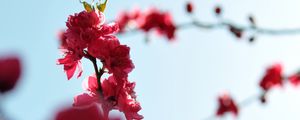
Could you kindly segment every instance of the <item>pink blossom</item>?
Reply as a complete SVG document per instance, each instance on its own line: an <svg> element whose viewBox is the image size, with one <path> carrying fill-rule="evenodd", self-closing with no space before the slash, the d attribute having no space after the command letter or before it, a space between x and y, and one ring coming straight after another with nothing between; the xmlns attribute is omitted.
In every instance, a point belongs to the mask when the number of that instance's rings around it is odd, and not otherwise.
<svg viewBox="0 0 300 120"><path fill-rule="evenodd" d="M95 58L99 58L104 64L104 67L107 68L109 73L113 73L115 77L116 76L121 78L129 76L128 75L128 73L130 73L134 67L129 54L130 48L125 45L120 45L120 44L117 38L112 36L104 36L106 37L102 37L97 40L93 41L91 45L89 46L88 50L91 55L97 57Z"/></svg>
<svg viewBox="0 0 300 120"><path fill-rule="evenodd" d="M148 32L153 29L154 30L156 30L159 34L164 35L170 40L173 40L175 37L176 26L175 25L173 22L173 20L170 13L166 12L162 12L154 8L150 9L139 18L138 21L139 28L145 31L146 32Z"/></svg>
<svg viewBox="0 0 300 120"><path fill-rule="evenodd" d="M193 3L189 1L186 5L186 10L188 13L192 13L194 8Z"/></svg>
<svg viewBox="0 0 300 120"><path fill-rule="evenodd" d="M78 69L79 73L77 77L80 77L82 72L81 62L80 61L83 56L85 56L85 54L84 50L88 48L89 49L91 49L89 46L92 46L92 50L93 49L98 49L99 47L100 46L90 45L91 41L93 43L99 39L105 39L109 40L111 39L115 39L118 41L114 35L113 34L117 32L118 32L119 28L117 24L113 23L109 24L103 24L104 22L104 15L100 12L93 11L91 12L83 11L70 16L66 24L68 28L59 35L60 37L60 43L61 43L60 47L64 53L65 57L61 59L59 59L57 63L61 65L64 65L64 69L67 74L68 79L71 79L74 74L76 69Z"/></svg>
<svg viewBox="0 0 300 120"><path fill-rule="evenodd" d="M86 90L88 90L88 92L79 95L74 98L74 106L85 106L96 103L101 104L101 106L104 112L104 116L108 116L109 112L113 109L119 110L119 111L123 112L128 120L139 120L143 118L144 117L138 114L138 113L141 109L140 103L136 101L136 96L134 91L135 83L131 83L126 79L127 80L122 80L122 82L117 82L121 80L119 80L113 76L110 76L109 78L102 80L102 84L103 96L100 95L99 91L94 91L95 87L95 84L97 84L96 78L94 76L90 76L87 83L88 83Z"/></svg>
<svg viewBox="0 0 300 120"><path fill-rule="evenodd" d="M73 15L72 15L69 17L67 22L66 25L68 28L65 33L66 39L69 49L71 49L77 53L80 54L84 48L86 48L91 41L96 39L101 35L101 31L99 31L100 26L103 24L104 20L104 15L100 12L93 11L91 12L83 11L77 14Z"/></svg>
<svg viewBox="0 0 300 120"><path fill-rule="evenodd" d="M235 115L236 117L238 114L239 110L237 104L235 102L228 93L223 93L223 94L219 96L218 100L219 104L216 114L218 116L222 116L226 113L231 113Z"/></svg>
<svg viewBox="0 0 300 120"><path fill-rule="evenodd" d="M134 9L131 11L123 11L120 13L119 14L117 18L116 17L116 22L119 24L120 28L120 32L124 32L126 27L127 27L128 24L132 21L132 22L136 22L136 21L141 15L142 14L140 10L138 9Z"/></svg>
<svg viewBox="0 0 300 120"><path fill-rule="evenodd" d="M64 65L64 71L66 72L68 80L70 80L73 76L75 73L75 72L77 68L78 72L77 78L80 77L83 71L82 72L82 68L80 60L83 57L75 54L76 53L71 52L67 52L64 58L58 59L57 64L62 65Z"/></svg>
<svg viewBox="0 0 300 120"><path fill-rule="evenodd" d="M20 58L13 56L7 56L9 57L4 57L0 58L0 92L3 93L4 93L14 88L19 79L21 75L21 70L22 68Z"/></svg>
<svg viewBox="0 0 300 120"><path fill-rule="evenodd" d="M299 86L300 82L300 73L294 73L296 74L292 74L292 75L288 77L289 82L293 85L295 86Z"/></svg>
<svg viewBox="0 0 300 120"><path fill-rule="evenodd" d="M64 109L58 112L55 118L55 120L109 120L105 118L104 117L101 113L101 111L98 106L99 105L93 104L92 105L84 107L72 107Z"/></svg>
<svg viewBox="0 0 300 120"><path fill-rule="evenodd" d="M282 68L281 64L275 64L271 66L266 70L266 72L261 81L259 85L260 85L260 86L263 90L267 91L272 88L276 86L281 86L283 84L282 81Z"/></svg>

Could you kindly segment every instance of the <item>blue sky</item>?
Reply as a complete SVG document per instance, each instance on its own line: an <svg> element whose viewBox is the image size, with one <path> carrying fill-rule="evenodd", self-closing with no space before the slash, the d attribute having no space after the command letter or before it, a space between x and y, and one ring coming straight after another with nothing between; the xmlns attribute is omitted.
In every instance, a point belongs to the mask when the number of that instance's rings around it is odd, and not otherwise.
<svg viewBox="0 0 300 120"><path fill-rule="evenodd" d="M274 62L281 62L284 66L284 72L288 74L300 69L300 58L299 54L300 48L300 35L273 36L261 35L254 44L250 44L245 40L237 40L225 29L207 30L192 28L178 31L176 42L170 44L163 38L152 35L150 44L144 44L144 37L142 33L120 37L121 42L130 46L132 59L136 67L130 75L130 80L137 82L136 91L143 108L140 113L144 115L145 120L200 120L214 113L217 104L216 97L223 90L228 90L237 101L241 101L249 96L259 93L258 83L266 67ZM84 10L77 0L54 0L43 2L36 0L18 1L2 1L0 11L1 16L0 23L0 53L5 54L12 52L18 53L22 56L24 65L24 73L20 82L15 90L0 98L3 109L8 116L15 120L38 120L51 119L57 109L72 101L73 96L82 92L81 83L84 77L68 81L62 67L55 64L56 59L61 57L57 48L58 44L56 37L57 31L64 28L68 15ZM197 19L208 22L216 22L215 16L212 12L214 5L221 5L224 9L224 17L241 24L247 24L247 15L252 14L256 17L259 26L271 28L291 28L300 26L299 4L298 0L245 0L241 1L235 0L194 0ZM257 119L268 120L280 120L285 119L292 120L299 119L298 110L300 98L300 89L289 86L272 91L269 97L270 101L266 106L256 102L242 110L238 120L253 120ZM112 21L119 11L139 6L144 9L153 5L163 10L171 12L176 23L184 23L190 20L184 10L185 0L138 0L116 1L109 1L105 15L108 21ZM87 60L83 61L84 72L83 76L87 76L94 71L91 65ZM229 115L226 119L233 119Z"/></svg>

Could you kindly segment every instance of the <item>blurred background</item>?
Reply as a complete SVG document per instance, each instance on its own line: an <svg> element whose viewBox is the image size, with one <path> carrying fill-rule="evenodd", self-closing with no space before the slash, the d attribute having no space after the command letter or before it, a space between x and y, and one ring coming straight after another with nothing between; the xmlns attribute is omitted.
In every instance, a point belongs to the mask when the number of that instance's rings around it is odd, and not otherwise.
<svg viewBox="0 0 300 120"><path fill-rule="evenodd" d="M300 69L300 34L275 36L263 35L258 36L255 42L251 44L245 39L237 39L225 29L207 30L191 27L192 28L177 30L176 41L171 43L164 38L151 33L149 45L144 42L145 37L143 33L123 35L119 37L121 43L129 45L131 49L131 56L136 67L129 76L130 80L137 82L136 89L138 100L143 108L140 113L148 120L200 120L214 114L217 106L217 97L220 92L228 90L238 103L250 96L258 94L260 90L258 83L265 72L265 68L275 62L283 63L285 73L289 74ZM92 64L88 60L83 61L84 72L81 78L68 80L61 66L56 65L56 59L61 58L58 48L57 32L65 27L65 23L69 15L82 11L84 7L76 0L53 0L49 1L27 0L17 0L9 1L1 1L0 12L1 16L0 23L0 54L7 54L12 52L21 54L24 66L22 78L16 88L8 94L1 96L1 103L4 114L13 120L47 120L52 119L58 109L71 104L74 96L82 92L81 81L93 72ZM217 21L214 11L215 5L220 5L223 9L223 16L239 24L248 24L247 17L250 13L255 16L258 26L269 28L291 28L300 27L300 15L298 14L300 1L295 0L196 0L190 1L194 3L196 17L202 21L213 22ZM241 109L241 113L236 119L245 120L299 120L300 94L300 89L292 86L284 86L286 87L273 90L270 94L268 103L263 105L257 101ZM130 10L136 7L144 9L154 6L162 10L171 12L176 24L185 23L191 20L186 13L185 8L186 0L128 0L124 1L110 0L105 13L107 21L113 21L119 12L123 10ZM223 119L235 119L229 114Z"/></svg>

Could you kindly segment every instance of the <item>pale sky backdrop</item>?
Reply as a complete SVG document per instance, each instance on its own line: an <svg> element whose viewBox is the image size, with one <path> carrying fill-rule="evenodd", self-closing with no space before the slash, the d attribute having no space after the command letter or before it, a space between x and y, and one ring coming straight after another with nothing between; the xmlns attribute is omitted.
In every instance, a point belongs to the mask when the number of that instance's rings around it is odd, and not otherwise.
<svg viewBox="0 0 300 120"><path fill-rule="evenodd" d="M296 35L275 36L261 35L254 44L250 44L244 39L238 40L225 29L209 30L192 28L178 31L176 42L172 43L166 42L166 39L152 35L150 44L145 44L143 32L127 36L120 36L121 42L130 46L132 59L136 67L130 75L130 80L136 82L136 92L143 109L139 112L148 120L200 120L213 114L217 106L217 94L226 89L239 102L251 95L259 93L258 83L267 66L275 62L283 63L285 73L290 73L300 69L300 34ZM1 16L0 23L0 54L6 54L12 51L22 55L24 66L22 79L15 90L1 98L3 110L12 120L51 120L58 108L73 100L73 96L82 92L81 83L84 77L68 81L62 67L56 65L56 59L60 57L56 35L57 31L64 28L68 15L84 10L78 0L50 0L46 1L34 0L6 0L1 2L0 12ZM216 21L213 9L215 5L221 5L224 10L224 17L241 24L248 24L247 15L252 14L256 17L258 25L270 28L286 28L300 27L300 1L296 0L194 0L196 16L203 21L210 22ZM298 120L300 116L300 89L289 86L272 91L269 96L269 103L265 105L256 102L241 110L241 115L236 119L243 120ZM184 6L187 0L110 0L105 13L108 22L113 20L119 11L133 8L137 6L143 9L153 6L171 12L176 23L184 23L190 20L185 13ZM84 72L83 76L87 76L93 72L91 63L83 60ZM227 116L228 120L234 118Z"/></svg>

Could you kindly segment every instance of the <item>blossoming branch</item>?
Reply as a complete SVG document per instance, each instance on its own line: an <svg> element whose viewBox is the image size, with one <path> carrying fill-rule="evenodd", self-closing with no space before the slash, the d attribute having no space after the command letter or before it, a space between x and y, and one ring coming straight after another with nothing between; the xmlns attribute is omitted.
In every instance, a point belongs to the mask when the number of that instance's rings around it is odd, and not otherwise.
<svg viewBox="0 0 300 120"><path fill-rule="evenodd" d="M95 74L94 72L84 80L83 84L85 92L74 97L73 107L65 110L59 113L56 118L58 120L72 120L84 118L86 119L87 115L91 115L89 120L109 120L109 112L112 110L118 110L124 113L127 120L138 120L143 119L143 116L137 113L142 109L139 103L136 99L136 95L134 90L135 86L135 83L128 80L128 74L135 68L130 57L130 49L127 45L122 45L114 34L118 32L119 28L118 24L114 23L104 23L104 11L108 0L104 2L93 3L81 2L86 10L70 15L66 23L67 29L60 34L60 49L64 54L63 58L58 59L57 63L63 66L69 80L72 78L76 70L78 71L77 78L81 76L83 70L81 66L81 59L87 59L91 61L94 67ZM109 78L104 78L102 74L107 74ZM101 62L101 67L99 67L97 60ZM82 114L72 114L77 112Z"/></svg>
<svg viewBox="0 0 300 120"><path fill-rule="evenodd" d="M185 29L189 28L196 27L200 29L207 29L211 30L218 29L227 29L232 35L238 39L248 39L249 42L254 42L258 35L277 35L296 34L300 34L300 28L286 29L287 28L279 29L271 29L258 26L255 16L249 14L247 18L249 25L243 25L235 23L227 19L222 16L223 10L221 6L216 6L213 10L217 20L217 22L204 22L194 17L196 15L195 10L194 4L192 2L188 2L185 6L186 13L187 13L191 20L190 22L178 24L173 21L172 14L166 11L160 11L159 9L152 7L142 12L140 9L134 9L130 11L122 11L116 18L116 22L120 23L120 34L124 34L139 31L141 31L147 34L152 31L156 31L160 35L165 36L169 41L173 41L176 37L176 32L181 29ZM245 34L248 33L248 36ZM147 40L149 39L144 39Z"/></svg>

